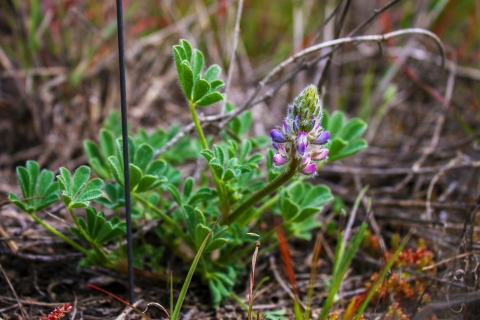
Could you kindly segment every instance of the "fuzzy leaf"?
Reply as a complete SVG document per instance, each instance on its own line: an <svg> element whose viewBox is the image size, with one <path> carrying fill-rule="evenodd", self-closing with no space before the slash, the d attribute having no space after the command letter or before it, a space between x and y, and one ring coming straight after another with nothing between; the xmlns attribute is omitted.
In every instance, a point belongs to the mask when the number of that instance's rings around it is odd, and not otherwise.
<svg viewBox="0 0 480 320"><path fill-rule="evenodd" d="M250 140L244 140L241 145L240 150L239 162L242 163L244 162L247 156L250 152L252 148L252 144Z"/></svg>
<svg viewBox="0 0 480 320"><path fill-rule="evenodd" d="M179 192L176 186L169 184L167 187L167 189L171 194L174 199L177 203L177 204L181 206L182 204L182 200Z"/></svg>
<svg viewBox="0 0 480 320"><path fill-rule="evenodd" d="M205 149L200 152L202 156L204 156L205 159L209 162L213 159L215 158L215 154L211 151L207 149Z"/></svg>
<svg viewBox="0 0 480 320"><path fill-rule="evenodd" d="M211 89L210 87L210 92L215 92L219 90L220 89L225 86L225 83L221 80L214 80L210 83Z"/></svg>
<svg viewBox="0 0 480 320"><path fill-rule="evenodd" d="M368 143L363 139L361 139L356 141L348 143L346 147L342 148L342 150L331 157L329 155L329 160L332 161L338 160L352 155L359 152L364 149L368 147Z"/></svg>
<svg viewBox="0 0 480 320"><path fill-rule="evenodd" d="M322 185L318 185L309 190L303 199L302 198L301 204L303 208L310 207L319 207L332 200L333 200L333 197L328 187Z"/></svg>
<svg viewBox="0 0 480 320"><path fill-rule="evenodd" d="M100 146L104 157L107 158L111 156L115 155L116 144L115 143L115 139L113 135L110 131L106 129L102 129L100 132Z"/></svg>
<svg viewBox="0 0 480 320"><path fill-rule="evenodd" d="M155 160L149 164L145 173L149 175L155 175L157 176L163 173L165 170L167 166L166 162L163 160Z"/></svg>
<svg viewBox="0 0 480 320"><path fill-rule="evenodd" d="M195 76L200 75L203 68L204 62L204 57L201 51L194 49L192 63L192 67L193 75ZM196 86L198 83L197 81Z"/></svg>
<svg viewBox="0 0 480 320"><path fill-rule="evenodd" d="M138 184L135 190L136 193L140 193L148 191L153 189L157 187L163 183L167 181L167 179L166 178L160 179L158 177L149 175L144 175Z"/></svg>
<svg viewBox="0 0 480 320"><path fill-rule="evenodd" d="M205 96L200 100L196 102L196 105L201 106L207 106L215 103L224 99L224 96L221 94L217 92L213 92L213 93L208 94Z"/></svg>
<svg viewBox="0 0 480 320"><path fill-rule="evenodd" d="M197 248L201 248L200 247L205 239L207 237L211 230L210 228L201 223L196 226L196 241Z"/></svg>
<svg viewBox="0 0 480 320"><path fill-rule="evenodd" d="M290 199L289 198L285 198L282 203L281 206L282 215L286 221L290 221L292 219L298 214L300 210L299 206Z"/></svg>
<svg viewBox="0 0 480 320"><path fill-rule="evenodd" d="M305 220L318 213L319 212L319 208L317 207L307 207L303 209L302 209L299 214L295 217L293 218L292 222L295 223L303 222Z"/></svg>
<svg viewBox="0 0 480 320"><path fill-rule="evenodd" d="M329 155L328 153L329 159L329 161L333 161L335 160L337 156L347 144L347 142L342 139L339 138L335 138L332 142L328 148L329 150Z"/></svg>
<svg viewBox="0 0 480 320"><path fill-rule="evenodd" d="M210 188L201 188L188 200L188 204L191 205L192 205L199 201L205 201L211 199L214 194Z"/></svg>
<svg viewBox="0 0 480 320"><path fill-rule="evenodd" d="M186 59L189 61L193 60L192 59L192 51L193 53L192 47L188 41L184 39L181 39L180 42L185 51L186 55Z"/></svg>
<svg viewBox="0 0 480 320"><path fill-rule="evenodd" d="M146 171L149 164L152 160L153 159L154 151L149 145L145 144L141 144L136 151L134 159L135 159L135 164L142 172Z"/></svg>
<svg viewBox="0 0 480 320"><path fill-rule="evenodd" d="M73 198L77 197L79 194L82 188L84 187L90 176L90 172L91 172L90 168L86 166L80 166L75 172L73 178L72 188L70 193L69 195Z"/></svg>
<svg viewBox="0 0 480 320"><path fill-rule="evenodd" d="M208 253L221 248L221 247L227 243L228 243L228 239L224 238L217 238L215 239L209 243L204 251L206 253Z"/></svg>
<svg viewBox="0 0 480 320"><path fill-rule="evenodd" d="M367 124L362 120L359 118L355 118L351 120L347 122L347 123L343 128L339 136L342 139L346 141L350 141L359 137L364 133L367 128Z"/></svg>
<svg viewBox="0 0 480 320"><path fill-rule="evenodd" d="M180 83L187 100L192 101L192 93L194 82L194 78L192 70L186 61L182 62L179 71L179 77Z"/></svg>
<svg viewBox="0 0 480 320"><path fill-rule="evenodd" d="M225 154L223 148L218 145L214 145L214 151L215 155L219 162L219 164L223 165L225 162Z"/></svg>
<svg viewBox="0 0 480 320"><path fill-rule="evenodd" d="M211 83L217 79L221 72L221 67L215 64L213 65L211 65L207 70L204 75L204 79Z"/></svg>
<svg viewBox="0 0 480 320"><path fill-rule="evenodd" d="M175 45L174 47L173 45L174 59L175 61L178 74L180 73L179 70L180 70L182 61L187 59L185 51L183 47L179 45Z"/></svg>
<svg viewBox="0 0 480 320"><path fill-rule="evenodd" d="M236 178L240 177L241 173L241 170L237 169L229 169L224 172L222 180L226 182L227 181L231 180L232 178Z"/></svg>
<svg viewBox="0 0 480 320"><path fill-rule="evenodd" d="M120 162L116 156L112 156L108 158L108 163L113 176L118 184L124 187L124 175L122 166Z"/></svg>
<svg viewBox="0 0 480 320"><path fill-rule="evenodd" d="M192 177L188 177L186 181L185 182L183 190L183 197L186 199L188 199L190 196L193 188L194 180Z"/></svg>
<svg viewBox="0 0 480 320"><path fill-rule="evenodd" d="M129 165L130 171L130 189L131 191L135 189L135 188L139 183L142 178L143 174L141 169L137 166L133 164L131 164Z"/></svg>
<svg viewBox="0 0 480 320"><path fill-rule="evenodd" d="M218 159L213 159L213 160L209 162L209 165L215 173L218 178L221 178L224 170L222 165L220 164Z"/></svg>
<svg viewBox="0 0 480 320"><path fill-rule="evenodd" d="M331 139L335 138L344 125L345 119L343 112L337 111L335 111L330 118L328 124L329 125L328 130L329 130L331 135Z"/></svg>
<svg viewBox="0 0 480 320"><path fill-rule="evenodd" d="M199 79L195 84L194 92L192 101L196 102L202 99L210 90L210 85L206 80L202 79Z"/></svg>

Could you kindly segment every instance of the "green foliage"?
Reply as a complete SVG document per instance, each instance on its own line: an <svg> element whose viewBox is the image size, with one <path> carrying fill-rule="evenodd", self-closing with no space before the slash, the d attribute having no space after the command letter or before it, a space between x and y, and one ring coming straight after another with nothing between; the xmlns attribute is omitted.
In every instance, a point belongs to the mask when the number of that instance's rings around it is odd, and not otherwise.
<svg viewBox="0 0 480 320"><path fill-rule="evenodd" d="M98 212L92 207L86 207L86 221L82 218L78 219L79 223L88 236L87 239L84 235L77 227L70 227L70 230L75 236L84 241L100 245L122 236L126 233L126 223L119 220L117 216L109 221L107 221L103 212Z"/></svg>
<svg viewBox="0 0 480 320"><path fill-rule="evenodd" d="M38 164L34 161L27 161L26 167L19 166L16 171L21 187L23 199L21 199L13 193L8 194L10 201L23 211L31 214L39 211L47 207L61 198L58 195L58 183L54 181L54 176L53 172L43 169L40 173Z"/></svg>
<svg viewBox="0 0 480 320"><path fill-rule="evenodd" d="M352 155L359 152L367 147L367 142L363 139L360 138L367 128L367 124L359 118L354 118L348 121L347 121L343 112L339 111L335 111L330 117L327 112L324 112L322 123L323 128L331 133L331 142L328 147L329 151L329 161L334 161L351 156Z"/></svg>
<svg viewBox="0 0 480 320"><path fill-rule="evenodd" d="M178 76L184 94L188 101L198 106L207 106L217 102L223 100L224 96L217 91L225 85L222 80L217 79L222 69L217 65L211 65L202 77L202 72L204 64L204 57L201 51L192 48L190 44L187 40L181 40L179 45L175 45L173 48L174 57Z"/></svg>
<svg viewBox="0 0 480 320"><path fill-rule="evenodd" d="M60 187L61 195L65 205L69 208L78 208L87 207L90 201L98 198L103 195L101 189L103 182L100 178L96 178L89 181L91 169L86 166L82 166L77 169L72 177L71 173L65 168L60 168L60 173L57 177Z"/></svg>

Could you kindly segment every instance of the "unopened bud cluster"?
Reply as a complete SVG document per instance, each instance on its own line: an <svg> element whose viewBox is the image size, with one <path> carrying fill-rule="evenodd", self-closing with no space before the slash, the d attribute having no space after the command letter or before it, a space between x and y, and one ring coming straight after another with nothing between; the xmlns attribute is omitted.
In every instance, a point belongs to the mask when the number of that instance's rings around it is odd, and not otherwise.
<svg viewBox="0 0 480 320"><path fill-rule="evenodd" d="M270 134L273 142L273 147L278 151L273 157L273 161L275 165L280 166L290 162L293 158L302 159L297 170L301 173L307 175L312 175L316 173L317 167L317 163L326 159L330 150L323 147L330 140L330 132L323 130L321 124L322 108L317 89L314 85L307 86L288 108L287 116L283 122L281 127L271 130Z"/></svg>

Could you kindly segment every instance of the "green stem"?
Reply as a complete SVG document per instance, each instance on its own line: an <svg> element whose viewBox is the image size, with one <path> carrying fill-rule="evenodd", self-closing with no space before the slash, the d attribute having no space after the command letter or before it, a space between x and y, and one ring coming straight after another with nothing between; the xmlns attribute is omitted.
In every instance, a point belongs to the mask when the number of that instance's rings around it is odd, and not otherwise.
<svg viewBox="0 0 480 320"><path fill-rule="evenodd" d="M92 247L95 252L102 262L103 265L109 268L113 269L118 270L118 269L114 263L110 260L103 249L97 244L93 241L80 224L78 220L78 219L74 213L72 208L68 207L67 208L78 229L84 237L89 243Z"/></svg>
<svg viewBox="0 0 480 320"><path fill-rule="evenodd" d="M228 221L228 213L230 212L230 208L226 194L225 184L220 180L220 178L216 176L215 172L210 168L211 173L216 187L220 202L220 208L224 218L223 217L224 221ZM199 139L203 149L209 149L206 139L195 109L196 105L192 102L189 102L190 111L196 128Z"/></svg>
<svg viewBox="0 0 480 320"><path fill-rule="evenodd" d="M238 217L250 208L254 206L255 204L266 196L270 194L286 183L294 176L301 161L301 159L293 159L289 163L286 169L276 178L264 187L254 193L244 202L236 209L232 213L229 220L230 224L234 222Z"/></svg>
<svg viewBox="0 0 480 320"><path fill-rule="evenodd" d="M173 228L186 243L190 243L188 237L183 231L179 224L176 222L170 217L156 207L147 200L135 193L132 193L132 196L137 200L159 215L159 216Z"/></svg>
<svg viewBox="0 0 480 320"><path fill-rule="evenodd" d="M58 231L47 223L41 219L34 213L30 214L30 215L35 221L41 225L50 232L63 240L82 253L86 255L88 254L88 250L81 246L77 243L63 234Z"/></svg>

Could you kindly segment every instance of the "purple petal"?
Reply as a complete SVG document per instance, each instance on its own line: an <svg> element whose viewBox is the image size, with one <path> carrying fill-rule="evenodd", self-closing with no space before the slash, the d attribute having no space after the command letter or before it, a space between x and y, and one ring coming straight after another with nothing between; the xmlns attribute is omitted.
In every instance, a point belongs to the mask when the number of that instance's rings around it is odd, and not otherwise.
<svg viewBox="0 0 480 320"><path fill-rule="evenodd" d="M283 145L278 145L278 148L277 148L279 152L279 154L285 158L288 158L288 155L286 151L285 147L281 146Z"/></svg>
<svg viewBox="0 0 480 320"><path fill-rule="evenodd" d="M330 138L330 132L328 131L322 131L319 136L315 139L313 143L316 144L323 144L327 142Z"/></svg>
<svg viewBox="0 0 480 320"><path fill-rule="evenodd" d="M273 157L273 161L275 165L279 166L284 164L288 162L288 160L281 155L279 154L275 154Z"/></svg>
<svg viewBox="0 0 480 320"><path fill-rule="evenodd" d="M302 131L303 132L298 133L297 140L297 149L300 154L306 153L305 152L308 145L308 135L307 133Z"/></svg>
<svg viewBox="0 0 480 320"><path fill-rule="evenodd" d="M301 170L301 173L306 174L308 175L316 172L317 168L315 163L310 163Z"/></svg>
<svg viewBox="0 0 480 320"><path fill-rule="evenodd" d="M270 132L271 137L274 142L283 143L281 142L286 142L285 136L283 134L280 130L276 129L272 129Z"/></svg>
<svg viewBox="0 0 480 320"><path fill-rule="evenodd" d="M316 161L320 161L326 159L329 153L329 150L327 149L319 149L321 150L316 150L312 152L312 160Z"/></svg>
<svg viewBox="0 0 480 320"><path fill-rule="evenodd" d="M293 125L294 131L298 131L300 126L300 114L296 114L298 115L295 117Z"/></svg>
<svg viewBox="0 0 480 320"><path fill-rule="evenodd" d="M302 160L301 165L301 166L305 166L310 163L311 159L311 154L309 153L305 155L304 156Z"/></svg>
<svg viewBox="0 0 480 320"><path fill-rule="evenodd" d="M283 130L285 134L288 134L288 125L286 121L284 119L283 124Z"/></svg>

